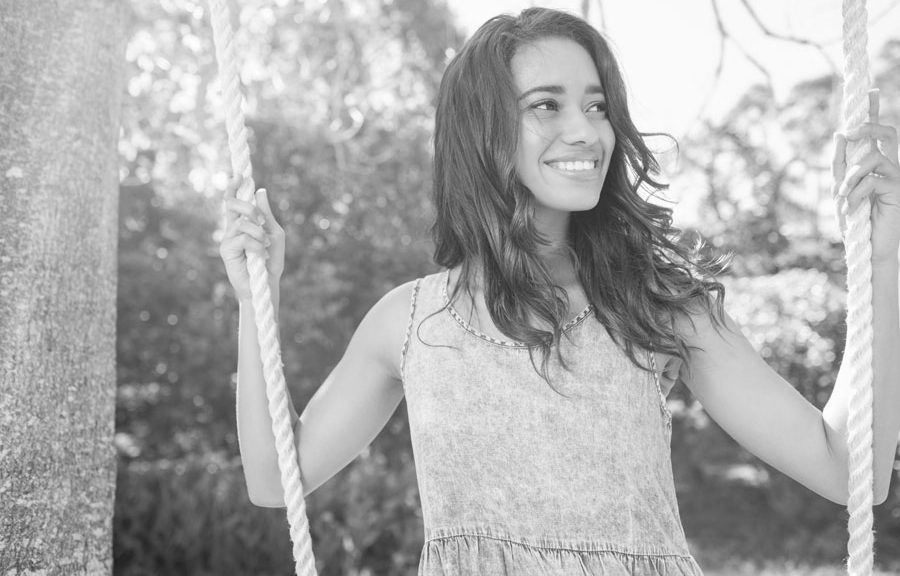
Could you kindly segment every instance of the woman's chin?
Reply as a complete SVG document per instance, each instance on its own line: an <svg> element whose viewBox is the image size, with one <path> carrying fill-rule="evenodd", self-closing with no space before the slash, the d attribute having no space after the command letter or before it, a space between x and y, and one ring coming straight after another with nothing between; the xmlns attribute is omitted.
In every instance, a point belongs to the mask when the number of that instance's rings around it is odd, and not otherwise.
<svg viewBox="0 0 900 576"><path fill-rule="evenodd" d="M560 211L575 212L587 211L593 209L599 201L600 196L599 192L589 192L587 193L583 192L577 193L573 193L557 200L553 208Z"/></svg>

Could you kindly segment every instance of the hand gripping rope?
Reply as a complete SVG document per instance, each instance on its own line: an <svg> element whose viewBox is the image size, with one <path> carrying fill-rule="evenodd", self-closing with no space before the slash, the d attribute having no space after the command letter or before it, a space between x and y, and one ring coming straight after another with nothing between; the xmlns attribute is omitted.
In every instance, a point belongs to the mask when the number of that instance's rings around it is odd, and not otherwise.
<svg viewBox="0 0 900 576"><path fill-rule="evenodd" d="M317 575L314 561L298 460L295 448L280 350L265 259L255 252L249 251L247 257L253 308L257 327L270 416L272 421L282 485L284 490L296 574L300 576ZM222 0L210 0L212 28L220 75L220 83L226 108L225 112L232 170L234 174L241 174L244 179L236 197L251 203L255 195L247 136L242 109L244 101L240 88L228 8Z"/></svg>
<svg viewBox="0 0 900 576"><path fill-rule="evenodd" d="M853 388L848 415L849 481L848 570L849 576L871 576L873 567L872 379L872 362L871 205L862 201L854 213L846 213L847 231L844 240L846 249L848 298L848 334L844 358L850 361ZM253 307L259 332L261 355L282 483L284 490L297 576L316 575L299 467L294 442L276 327L264 259L253 251L247 254ZM243 184L236 194L241 199L252 203L255 191L242 108L244 98L240 90L228 10L222 0L210 0L213 33L226 111L227 132L233 173L243 175ZM870 84L867 53L867 13L865 0L843 0L844 78L842 120L845 130L860 124L866 117L877 122L877 93L868 110L866 97ZM857 163L875 144L865 141L847 141L848 163Z"/></svg>
<svg viewBox="0 0 900 576"><path fill-rule="evenodd" d="M871 245L871 202L862 201L854 213L847 213L846 203L842 208L848 225L844 238L847 267L848 306L847 319L848 325L844 361L849 361L852 387L847 422L849 458L848 500L849 518L848 562L847 567L849 576L871 576L873 569L873 488L872 423L873 383L872 356L873 334ZM865 0L842 0L843 28L844 79L842 111L843 129L847 130L861 124L868 116L870 121L877 121L878 111L877 90L869 94L869 111L866 98L870 84L867 50L867 12ZM875 142L860 140L847 142L847 163L856 163L871 150Z"/></svg>

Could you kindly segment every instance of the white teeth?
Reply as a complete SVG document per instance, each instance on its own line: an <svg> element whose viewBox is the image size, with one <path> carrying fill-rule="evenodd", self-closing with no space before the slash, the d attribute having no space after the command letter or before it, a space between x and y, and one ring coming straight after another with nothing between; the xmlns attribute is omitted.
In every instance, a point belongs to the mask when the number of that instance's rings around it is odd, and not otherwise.
<svg viewBox="0 0 900 576"><path fill-rule="evenodd" d="M596 161L569 161L567 162L551 162L550 165L558 169L569 171L581 171L594 169L596 165Z"/></svg>

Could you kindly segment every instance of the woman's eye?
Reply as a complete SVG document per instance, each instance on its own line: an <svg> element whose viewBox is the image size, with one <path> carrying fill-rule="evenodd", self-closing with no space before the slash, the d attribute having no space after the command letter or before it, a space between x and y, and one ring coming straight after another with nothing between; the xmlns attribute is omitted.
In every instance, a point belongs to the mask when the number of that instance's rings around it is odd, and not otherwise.
<svg viewBox="0 0 900 576"><path fill-rule="evenodd" d="M532 109L546 111L559 111L559 104L551 99L546 101L541 101L536 103L531 106ZM603 113L607 111L607 102L596 102L589 107L587 111L595 111Z"/></svg>

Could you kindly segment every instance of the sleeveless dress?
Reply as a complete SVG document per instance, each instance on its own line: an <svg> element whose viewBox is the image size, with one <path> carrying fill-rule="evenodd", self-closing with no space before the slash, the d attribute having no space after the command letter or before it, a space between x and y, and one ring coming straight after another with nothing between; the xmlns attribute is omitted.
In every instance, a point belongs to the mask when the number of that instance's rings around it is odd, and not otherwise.
<svg viewBox="0 0 900 576"><path fill-rule="evenodd" d="M656 576L702 576L702 571L688 550L677 506L670 456L671 416L664 402L652 356L653 374L635 367L597 320L590 305L563 326L562 351L570 373L561 368L554 348L547 368L556 393L533 369L526 345L493 338L472 328L454 308L441 309L448 300L449 270L419 278L413 288L410 313L400 366L424 522L424 541L417 576ZM534 351L535 363L540 366L540 352Z"/></svg>

